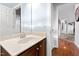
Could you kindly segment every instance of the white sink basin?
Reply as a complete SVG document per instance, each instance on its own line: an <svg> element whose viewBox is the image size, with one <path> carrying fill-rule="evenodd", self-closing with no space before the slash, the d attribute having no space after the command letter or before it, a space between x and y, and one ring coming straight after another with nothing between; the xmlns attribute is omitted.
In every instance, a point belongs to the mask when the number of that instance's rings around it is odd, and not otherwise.
<svg viewBox="0 0 79 59"><path fill-rule="evenodd" d="M32 40L37 40L41 38L40 36L34 35L29 35L24 38L20 38L22 39L18 41L18 43L23 44L24 44Z"/></svg>

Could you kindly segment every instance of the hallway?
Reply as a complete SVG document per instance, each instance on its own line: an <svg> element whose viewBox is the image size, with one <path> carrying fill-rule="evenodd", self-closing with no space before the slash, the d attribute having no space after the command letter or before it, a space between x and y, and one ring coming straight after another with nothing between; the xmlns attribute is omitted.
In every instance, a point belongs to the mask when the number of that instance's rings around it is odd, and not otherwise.
<svg viewBox="0 0 79 59"><path fill-rule="evenodd" d="M54 48L52 51L52 55L57 56L79 56L79 49L73 42L69 41L65 38L59 38L58 45L59 43L59 47L58 48Z"/></svg>

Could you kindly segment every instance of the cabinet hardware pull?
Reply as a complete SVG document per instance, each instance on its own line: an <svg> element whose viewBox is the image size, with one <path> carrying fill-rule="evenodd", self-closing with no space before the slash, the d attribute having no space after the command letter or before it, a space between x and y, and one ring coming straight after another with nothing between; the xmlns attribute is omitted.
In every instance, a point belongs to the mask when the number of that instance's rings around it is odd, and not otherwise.
<svg viewBox="0 0 79 59"><path fill-rule="evenodd" d="M38 50L39 50L39 48L35 48Z"/></svg>
<svg viewBox="0 0 79 59"><path fill-rule="evenodd" d="M39 46L42 47L42 45Z"/></svg>

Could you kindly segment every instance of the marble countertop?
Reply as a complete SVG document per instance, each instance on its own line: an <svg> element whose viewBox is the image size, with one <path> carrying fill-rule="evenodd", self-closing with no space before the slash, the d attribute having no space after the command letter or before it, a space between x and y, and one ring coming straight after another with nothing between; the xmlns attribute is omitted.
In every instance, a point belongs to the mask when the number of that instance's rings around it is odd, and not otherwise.
<svg viewBox="0 0 79 59"><path fill-rule="evenodd" d="M27 49L31 47L37 43L42 40L46 37L45 34L46 33L26 33L26 36L23 38L17 37L11 38L7 40L1 41L0 43L1 45L10 55L15 56L16 56Z"/></svg>

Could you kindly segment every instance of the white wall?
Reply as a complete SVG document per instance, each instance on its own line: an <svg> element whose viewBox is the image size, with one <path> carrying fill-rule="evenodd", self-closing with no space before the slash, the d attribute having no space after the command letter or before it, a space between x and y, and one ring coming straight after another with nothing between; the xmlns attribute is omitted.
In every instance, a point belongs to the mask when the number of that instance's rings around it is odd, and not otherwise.
<svg viewBox="0 0 79 59"><path fill-rule="evenodd" d="M75 43L77 46L78 48L79 46L79 22L75 22Z"/></svg>
<svg viewBox="0 0 79 59"><path fill-rule="evenodd" d="M5 6L0 4L0 36L4 36L13 34L14 32L14 26L13 28L14 24L13 21L14 23L14 12L12 8L9 8Z"/></svg>
<svg viewBox="0 0 79 59"><path fill-rule="evenodd" d="M75 43L78 48L79 48L79 22L76 22L75 20ZM76 12L77 7L79 7L79 4L76 4L74 9Z"/></svg>
<svg viewBox="0 0 79 59"><path fill-rule="evenodd" d="M52 36L51 36L53 40L52 41L52 49L54 47L58 47L58 8L55 4L51 5L53 6L52 9L52 13L51 18L52 16L51 23L52 21L51 26L52 30L51 28L52 32Z"/></svg>
<svg viewBox="0 0 79 59"><path fill-rule="evenodd" d="M31 32L31 16L32 18L31 11L31 4L29 3L25 4L27 3L23 3L21 6L21 32Z"/></svg>
<svg viewBox="0 0 79 59"><path fill-rule="evenodd" d="M48 38L49 36L48 45L48 53L47 51L48 55L51 55L52 52L51 52L54 47L58 47L58 10L55 4L51 4L51 26L50 31L48 35L49 35Z"/></svg>
<svg viewBox="0 0 79 59"><path fill-rule="evenodd" d="M74 34L72 33L76 34L73 32L74 26L75 25L69 25L68 23L67 28L67 34Z"/></svg>
<svg viewBox="0 0 79 59"><path fill-rule="evenodd" d="M74 12L75 4L72 4L68 3L70 4L65 4L58 6L58 16L60 20L66 20L67 22L71 22L75 21L75 17Z"/></svg>

